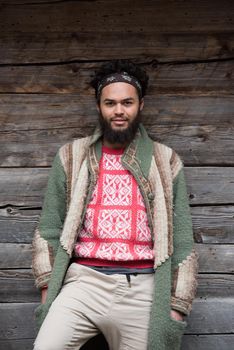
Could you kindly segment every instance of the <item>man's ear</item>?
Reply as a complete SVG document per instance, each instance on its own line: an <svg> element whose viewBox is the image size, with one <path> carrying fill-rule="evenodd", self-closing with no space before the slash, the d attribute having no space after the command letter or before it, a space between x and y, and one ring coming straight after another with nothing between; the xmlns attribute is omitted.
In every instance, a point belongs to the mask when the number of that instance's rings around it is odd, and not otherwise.
<svg viewBox="0 0 234 350"><path fill-rule="evenodd" d="M139 107L140 111L142 111L144 106L144 99L143 97L140 101L140 106Z"/></svg>
<svg viewBox="0 0 234 350"><path fill-rule="evenodd" d="M100 111L100 103L97 102L96 104L96 108L99 113Z"/></svg>

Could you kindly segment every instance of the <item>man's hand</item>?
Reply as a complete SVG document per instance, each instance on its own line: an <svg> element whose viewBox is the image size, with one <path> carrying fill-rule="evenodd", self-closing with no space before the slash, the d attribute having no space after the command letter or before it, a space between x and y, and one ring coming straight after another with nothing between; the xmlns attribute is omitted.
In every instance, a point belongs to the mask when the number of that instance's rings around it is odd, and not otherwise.
<svg viewBox="0 0 234 350"><path fill-rule="evenodd" d="M44 304L45 304L47 296L47 287L46 287L42 289L41 292L41 303Z"/></svg>
<svg viewBox="0 0 234 350"><path fill-rule="evenodd" d="M183 314L178 311L172 310L171 311L170 315L171 317L172 318L178 321L183 321Z"/></svg>

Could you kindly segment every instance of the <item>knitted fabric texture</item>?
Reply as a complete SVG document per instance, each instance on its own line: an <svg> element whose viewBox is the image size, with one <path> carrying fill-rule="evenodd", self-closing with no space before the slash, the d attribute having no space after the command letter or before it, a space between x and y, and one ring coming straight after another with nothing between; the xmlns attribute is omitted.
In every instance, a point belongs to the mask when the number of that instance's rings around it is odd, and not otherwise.
<svg viewBox="0 0 234 350"><path fill-rule="evenodd" d="M150 139L141 124L137 136L127 148L121 158L121 162L124 168L132 173L141 191L146 210L149 227L153 238L154 248L155 287L149 326L149 335L148 350L179 350L181 339L186 323L170 319L170 308L189 314L196 289L197 255L194 250L192 227L183 169L183 165L178 155L168 147ZM46 303L38 307L36 311L38 326L40 326L48 311L53 301L61 290L65 274L70 263L74 246L77 241L77 236L81 232L83 220L97 182L101 155L101 135L98 130L93 136L76 140L69 144L64 145L59 151L56 157L51 171L40 223L35 233L33 244L33 270L37 286L41 288L48 283L48 291Z"/></svg>
<svg viewBox="0 0 234 350"><path fill-rule="evenodd" d="M152 267L154 255L153 250L153 244L147 218L146 211L143 199L136 181L130 172L123 167L121 163L121 157L124 150L115 150L103 147L103 153L100 162L100 168L98 180L90 202L87 207L83 227L78 237L78 241L74 250L74 255L79 258L79 262L84 264L100 266L117 266L120 261L122 267ZM132 264L127 264L129 260Z"/></svg>

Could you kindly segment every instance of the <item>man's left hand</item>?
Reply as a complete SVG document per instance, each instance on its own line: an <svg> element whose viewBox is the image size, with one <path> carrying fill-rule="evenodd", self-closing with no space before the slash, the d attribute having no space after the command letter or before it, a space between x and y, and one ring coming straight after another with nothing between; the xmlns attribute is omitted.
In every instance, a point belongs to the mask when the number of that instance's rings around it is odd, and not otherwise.
<svg viewBox="0 0 234 350"><path fill-rule="evenodd" d="M183 321L183 314L178 311L172 310L171 311L170 315L171 317L172 318L178 321Z"/></svg>

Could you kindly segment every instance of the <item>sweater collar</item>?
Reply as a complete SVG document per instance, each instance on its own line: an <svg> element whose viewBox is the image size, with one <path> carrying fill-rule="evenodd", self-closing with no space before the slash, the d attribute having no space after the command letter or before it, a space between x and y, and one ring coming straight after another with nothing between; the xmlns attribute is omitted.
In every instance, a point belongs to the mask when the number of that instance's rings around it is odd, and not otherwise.
<svg viewBox="0 0 234 350"><path fill-rule="evenodd" d="M138 162L143 174L146 178L148 177L149 169L150 168L153 149L153 141L149 137L143 125L140 122L139 128L135 137L131 143L127 146L122 157L123 161L128 163L130 160L134 159L134 161ZM93 155L96 159L96 162L99 163L102 153L102 139L101 141L102 133L101 128L97 127L94 132L93 136L91 138L90 143L90 147L93 148Z"/></svg>

